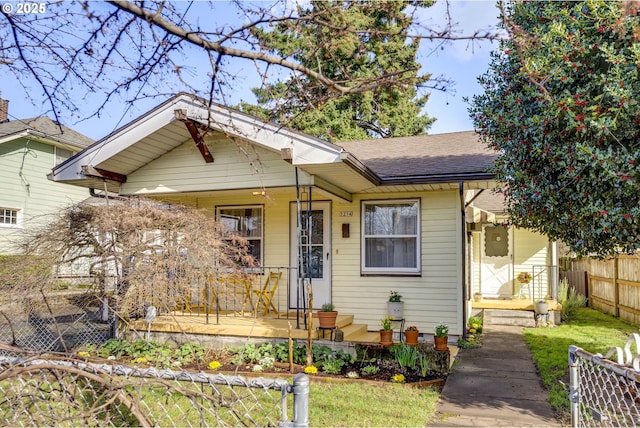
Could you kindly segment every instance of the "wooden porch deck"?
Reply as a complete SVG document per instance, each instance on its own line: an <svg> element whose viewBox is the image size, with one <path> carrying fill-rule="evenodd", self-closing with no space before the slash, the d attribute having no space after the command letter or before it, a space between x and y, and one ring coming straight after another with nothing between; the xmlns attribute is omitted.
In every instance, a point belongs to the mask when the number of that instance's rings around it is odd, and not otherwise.
<svg viewBox="0 0 640 428"><path fill-rule="evenodd" d="M221 312L217 319L215 313L208 314L208 323L206 314L200 313L186 314L180 311L165 315L158 316L151 324L149 331L156 333L178 333L249 338L274 338L287 339L290 334L293 339L308 339L308 333L304 326L304 320L300 319L300 328L296 328L298 323L294 314L281 314L280 317L274 316L255 316L251 313L247 313L243 316L233 312ZM379 332L367 332L367 324L353 324L353 315L339 314L335 324L344 332L344 342L367 343L379 343ZM140 332L146 332L148 328L145 319L138 319L131 322L131 328ZM314 313L311 335L313 340L318 340L318 322ZM325 338L329 338L328 331Z"/></svg>
<svg viewBox="0 0 640 428"><path fill-rule="evenodd" d="M534 311L535 309L534 301L530 299L501 299L483 298L479 301L472 301L472 308L477 309L496 309L511 310ZM556 300L547 300L549 308L549 311L559 311L563 308Z"/></svg>

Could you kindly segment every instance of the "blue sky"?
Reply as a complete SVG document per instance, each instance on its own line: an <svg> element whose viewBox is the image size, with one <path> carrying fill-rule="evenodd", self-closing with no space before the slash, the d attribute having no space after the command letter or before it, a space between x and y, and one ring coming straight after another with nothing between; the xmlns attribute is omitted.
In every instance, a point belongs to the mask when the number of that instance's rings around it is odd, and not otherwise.
<svg viewBox="0 0 640 428"><path fill-rule="evenodd" d="M426 111L430 116L438 118L428 133L433 134L469 130L473 128L467 112L467 105L462 99L481 92L481 88L475 79L488 68L490 51L497 47L497 42L476 42L472 45L466 41L452 42L434 50L429 41L422 41L423 51L418 58L423 65L422 72L429 72L435 76L443 75L455 82L454 91L450 93L433 92L426 106ZM99 118L86 119L77 115L73 117L63 116L62 120L64 124L94 139L100 139L119 127L134 119L161 102L160 100L138 102L133 108L127 109L122 101L110 103L108 110ZM480 0L472 1L454 1L450 1L451 15L454 21L458 23L460 32L467 34L496 25L498 12L493 1ZM0 96L10 100L9 109L10 119L29 118L45 114L49 107L44 103L43 97L38 95L37 86L32 84L31 97L43 100L42 105L32 105L25 100L25 91L8 71L0 68ZM247 76L240 88L226 101L230 104L234 104L241 100L251 101L252 96L247 89L257 85L252 83L250 71L252 66L247 64ZM431 27L441 25L444 20L444 8L438 3L429 10ZM241 74L244 66L238 65Z"/></svg>

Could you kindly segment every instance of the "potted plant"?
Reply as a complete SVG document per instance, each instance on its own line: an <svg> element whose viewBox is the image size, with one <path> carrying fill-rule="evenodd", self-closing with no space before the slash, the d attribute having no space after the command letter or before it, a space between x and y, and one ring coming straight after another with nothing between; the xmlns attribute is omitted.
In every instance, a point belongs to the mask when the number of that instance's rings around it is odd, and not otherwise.
<svg viewBox="0 0 640 428"><path fill-rule="evenodd" d="M418 344L419 331L417 327L415 326L410 326L405 329L404 335L405 333L405 343L410 346L417 346Z"/></svg>
<svg viewBox="0 0 640 428"><path fill-rule="evenodd" d="M435 334L434 339L435 349L438 351L444 351L448 350L448 325L444 323L439 323L435 329Z"/></svg>
<svg viewBox="0 0 640 428"><path fill-rule="evenodd" d="M548 303L545 299L541 299L535 302L535 313L544 315L548 314Z"/></svg>
<svg viewBox="0 0 640 428"><path fill-rule="evenodd" d="M387 316L393 319L398 320L403 319L403 310L404 302L402 302L402 296L396 291L390 291L390 295L387 304Z"/></svg>
<svg viewBox="0 0 640 428"><path fill-rule="evenodd" d="M522 284L528 284L532 279L532 275L528 272L523 271L523 272L518 273L517 278L518 282L519 282Z"/></svg>
<svg viewBox="0 0 640 428"><path fill-rule="evenodd" d="M393 317L385 316L381 321L382 330L380 330L380 341L381 345L386 346L393 344L393 337L392 322L394 319Z"/></svg>
<svg viewBox="0 0 640 428"><path fill-rule="evenodd" d="M321 307L317 314L320 328L334 328L336 325L336 321L338 312L334 310L334 305L331 303L324 303Z"/></svg>

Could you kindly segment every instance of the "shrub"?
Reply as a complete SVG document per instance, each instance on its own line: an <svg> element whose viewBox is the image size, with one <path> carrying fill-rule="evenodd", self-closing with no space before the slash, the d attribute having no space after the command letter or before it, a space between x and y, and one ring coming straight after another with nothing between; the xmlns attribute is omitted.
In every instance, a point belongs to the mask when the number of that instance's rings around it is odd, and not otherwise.
<svg viewBox="0 0 640 428"><path fill-rule="evenodd" d="M562 305L561 318L563 322L571 320L574 316L577 309L586 305L586 297L577 293L574 287L570 287L566 278L563 278L560 282L558 289L558 302Z"/></svg>

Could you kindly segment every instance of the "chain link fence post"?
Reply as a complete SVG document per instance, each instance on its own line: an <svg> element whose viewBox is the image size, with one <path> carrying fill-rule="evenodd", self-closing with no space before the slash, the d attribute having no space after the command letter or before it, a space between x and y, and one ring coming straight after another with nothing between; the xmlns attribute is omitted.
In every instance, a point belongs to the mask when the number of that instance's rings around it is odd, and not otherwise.
<svg viewBox="0 0 640 428"><path fill-rule="evenodd" d="M570 380L568 393L570 402L571 423L573 428L577 428L579 425L579 407L580 401L579 397L580 393L579 386L579 378L577 357L576 352L577 348L573 344L569 348L569 374Z"/></svg>
<svg viewBox="0 0 640 428"><path fill-rule="evenodd" d="M293 420L290 426L293 427L302 427L304 428L309 427L309 401L310 381L308 376L303 373L299 373L294 376L292 388L294 397L293 402Z"/></svg>

